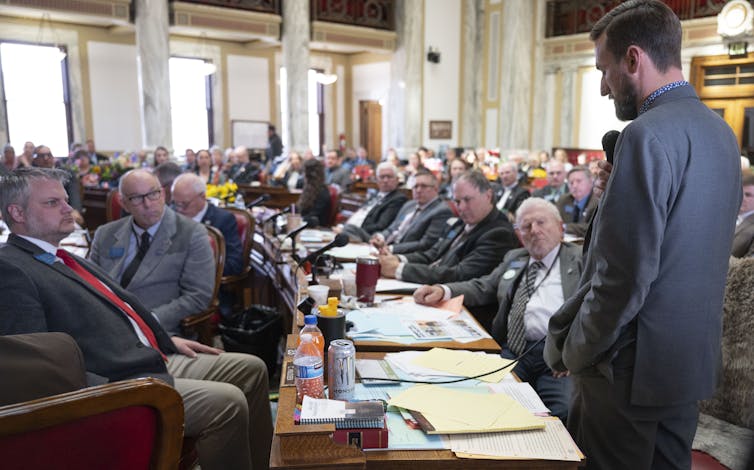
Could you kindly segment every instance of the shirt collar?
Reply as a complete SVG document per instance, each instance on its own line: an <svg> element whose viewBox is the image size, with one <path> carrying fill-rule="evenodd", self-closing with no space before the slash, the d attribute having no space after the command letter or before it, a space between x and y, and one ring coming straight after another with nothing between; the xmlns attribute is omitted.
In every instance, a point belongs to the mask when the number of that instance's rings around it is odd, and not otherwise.
<svg viewBox="0 0 754 470"><path fill-rule="evenodd" d="M47 242L30 236L15 234L18 236L28 241L48 253L55 255L57 251L58 247Z"/></svg>
<svg viewBox="0 0 754 470"><path fill-rule="evenodd" d="M544 264L545 268L549 270L557 259L561 245L559 244L552 250L540 261ZM530 265L536 261L533 257L530 256L528 265Z"/></svg>
<svg viewBox="0 0 754 470"><path fill-rule="evenodd" d="M208 207L209 203L205 201L205 203L203 209L198 212L192 219L198 223L202 223L202 221L205 215L208 210Z"/></svg>
<svg viewBox="0 0 754 470"><path fill-rule="evenodd" d="M639 115L640 115L647 111L649 108L657 98L666 92L679 87L689 85L688 81L682 80L670 83L669 83L656 90L647 97L644 101L639 110Z"/></svg>
<svg viewBox="0 0 754 470"><path fill-rule="evenodd" d="M158 222L153 225L146 230L150 235L150 239L154 239L156 233L159 229L161 223L165 216L165 212L169 209L165 206L162 216ZM138 226L132 218L132 229L135 235L139 238L145 230Z"/></svg>

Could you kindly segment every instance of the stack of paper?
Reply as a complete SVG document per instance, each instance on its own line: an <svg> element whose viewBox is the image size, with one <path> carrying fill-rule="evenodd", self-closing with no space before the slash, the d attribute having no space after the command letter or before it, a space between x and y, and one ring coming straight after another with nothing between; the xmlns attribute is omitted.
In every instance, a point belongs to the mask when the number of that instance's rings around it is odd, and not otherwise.
<svg viewBox="0 0 754 470"><path fill-rule="evenodd" d="M420 385L411 388L391 398L388 404L410 410L420 412L434 429L428 430L428 434L454 434L541 429L545 427L543 418L535 416L508 395L502 394L475 393L447 388L434 385Z"/></svg>
<svg viewBox="0 0 754 470"><path fill-rule="evenodd" d="M551 417L543 419L545 427L539 430L475 434L458 434L449 436L451 449L459 458L517 459L535 459L569 461L580 461L584 457L559 419Z"/></svg>

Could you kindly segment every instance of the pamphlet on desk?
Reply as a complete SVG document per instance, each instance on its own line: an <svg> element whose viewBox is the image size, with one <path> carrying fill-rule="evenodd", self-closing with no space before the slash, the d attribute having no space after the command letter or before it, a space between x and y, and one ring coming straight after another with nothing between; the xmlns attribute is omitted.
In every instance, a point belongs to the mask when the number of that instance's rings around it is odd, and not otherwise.
<svg viewBox="0 0 754 470"><path fill-rule="evenodd" d="M449 340L465 343L491 337L484 330L475 323L468 312L464 311L460 313L422 305L416 304L408 297L405 302L384 302L378 306L353 310L347 313L347 319L354 325L346 334L354 340L379 340L409 344L424 341L442 341Z"/></svg>

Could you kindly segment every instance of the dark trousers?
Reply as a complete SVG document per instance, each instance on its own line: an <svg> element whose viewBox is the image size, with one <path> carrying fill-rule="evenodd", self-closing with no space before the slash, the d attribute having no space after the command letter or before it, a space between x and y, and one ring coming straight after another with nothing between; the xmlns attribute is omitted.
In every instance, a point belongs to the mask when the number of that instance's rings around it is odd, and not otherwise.
<svg viewBox="0 0 754 470"><path fill-rule="evenodd" d="M573 376L574 392L572 406L568 419L568 430L586 457L586 468L610 470L675 469L691 469L691 446L698 422L698 407L696 402L677 406L659 407L634 406L630 404L630 394L632 375L631 370L616 370L614 384L610 384L605 377L596 372L586 372Z"/></svg>
<svg viewBox="0 0 754 470"><path fill-rule="evenodd" d="M513 371L521 381L529 383L550 410L551 415L556 416L566 423L572 392L572 381L570 377L554 378L552 372L543 359L544 342L540 342L516 364ZM507 359L515 359L515 355L505 344L501 351L501 356ZM527 350L534 342L527 341Z"/></svg>

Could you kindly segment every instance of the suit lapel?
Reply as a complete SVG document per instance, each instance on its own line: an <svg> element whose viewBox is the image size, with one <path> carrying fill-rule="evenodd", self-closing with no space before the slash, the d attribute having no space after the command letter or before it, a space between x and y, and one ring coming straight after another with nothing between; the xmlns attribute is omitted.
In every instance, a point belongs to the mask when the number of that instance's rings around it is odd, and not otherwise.
<svg viewBox="0 0 754 470"><path fill-rule="evenodd" d="M580 277L579 270L575 268L578 264L577 255L573 250L568 249L567 245L561 245L560 258L560 267L561 281L564 298L565 300L576 291Z"/></svg>

